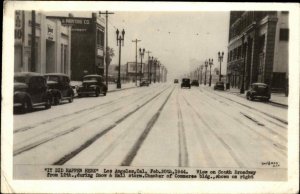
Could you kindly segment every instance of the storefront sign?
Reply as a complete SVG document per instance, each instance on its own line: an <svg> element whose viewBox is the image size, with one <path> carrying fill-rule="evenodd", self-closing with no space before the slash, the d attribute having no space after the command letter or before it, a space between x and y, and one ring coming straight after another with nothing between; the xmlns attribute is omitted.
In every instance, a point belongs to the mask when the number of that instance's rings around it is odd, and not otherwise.
<svg viewBox="0 0 300 194"><path fill-rule="evenodd" d="M23 35L23 16L22 11L15 11L15 43L19 43L19 45L22 41Z"/></svg>
<svg viewBox="0 0 300 194"><path fill-rule="evenodd" d="M61 21L62 25L89 25L91 24L91 20L90 19L76 18L62 18Z"/></svg>

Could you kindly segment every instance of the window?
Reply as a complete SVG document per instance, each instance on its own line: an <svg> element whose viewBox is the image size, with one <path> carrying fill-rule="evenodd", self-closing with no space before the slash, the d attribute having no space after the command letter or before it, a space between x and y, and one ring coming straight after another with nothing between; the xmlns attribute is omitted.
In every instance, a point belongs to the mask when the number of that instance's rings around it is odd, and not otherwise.
<svg viewBox="0 0 300 194"><path fill-rule="evenodd" d="M289 29L283 28L280 29L279 40L282 41L288 41L289 39Z"/></svg>

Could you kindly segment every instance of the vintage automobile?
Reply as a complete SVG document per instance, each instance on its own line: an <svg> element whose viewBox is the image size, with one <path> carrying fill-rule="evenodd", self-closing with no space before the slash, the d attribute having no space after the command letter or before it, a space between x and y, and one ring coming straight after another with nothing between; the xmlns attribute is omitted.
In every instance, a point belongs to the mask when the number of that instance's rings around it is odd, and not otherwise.
<svg viewBox="0 0 300 194"><path fill-rule="evenodd" d="M14 78L14 92L13 96L14 100L14 109L21 111L23 113L29 112L33 107L41 106L45 106L46 110L47 109L51 108L51 104L52 96L47 86L46 80L43 75L39 74L40 73L26 72L18 72L20 73L15 73Z"/></svg>
<svg viewBox="0 0 300 194"><path fill-rule="evenodd" d="M95 75L87 75L83 77L83 81L81 86L79 86L77 90L78 96L78 97L82 97L83 95L87 95L87 96L91 95L95 95L97 97L100 95L98 94L103 94L105 97L107 92L107 87L103 81L103 77L99 75L93 74Z"/></svg>
<svg viewBox="0 0 300 194"><path fill-rule="evenodd" d="M198 80L194 80L191 82L191 86L195 86L199 87L199 83Z"/></svg>
<svg viewBox="0 0 300 194"><path fill-rule="evenodd" d="M149 86L149 81L147 80L142 80L140 83L140 87L145 86Z"/></svg>
<svg viewBox="0 0 300 194"><path fill-rule="evenodd" d="M190 79L188 78L183 78L181 84L181 88L187 88L185 87L191 88Z"/></svg>
<svg viewBox="0 0 300 194"><path fill-rule="evenodd" d="M44 75L47 81L48 88L52 95L53 100L52 101L53 104L56 105L60 104L60 102L64 100L68 100L70 103L73 102L74 94L74 92L70 84L70 79L68 75L60 73L49 73Z"/></svg>
<svg viewBox="0 0 300 194"><path fill-rule="evenodd" d="M179 82L178 79L174 79L174 83L177 84Z"/></svg>
<svg viewBox="0 0 300 194"><path fill-rule="evenodd" d="M246 98L249 100L260 99L268 102L271 97L270 90L268 85L263 83L252 83L250 87L250 91L249 89L246 94Z"/></svg>
<svg viewBox="0 0 300 194"><path fill-rule="evenodd" d="M225 90L224 82L217 82L214 86L214 90Z"/></svg>

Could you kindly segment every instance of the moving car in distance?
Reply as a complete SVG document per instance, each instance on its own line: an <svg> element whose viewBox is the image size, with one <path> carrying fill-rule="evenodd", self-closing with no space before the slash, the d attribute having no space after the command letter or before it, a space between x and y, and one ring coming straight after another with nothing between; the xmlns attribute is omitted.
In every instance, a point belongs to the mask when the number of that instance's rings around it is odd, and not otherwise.
<svg viewBox="0 0 300 194"><path fill-rule="evenodd" d="M23 113L29 112L33 107L41 106L45 106L46 110L47 109L51 108L51 103L52 97L50 91L48 90L46 80L44 76L38 73L28 72L22 72L18 73L15 73L14 78L14 108L17 110L21 111Z"/></svg>
<svg viewBox="0 0 300 194"><path fill-rule="evenodd" d="M70 103L73 102L74 92L70 84L70 79L68 75L60 73L49 73L44 75L47 81L48 88L52 95L52 101L54 105L56 105L60 104L60 102L64 100L68 100Z"/></svg>
<svg viewBox="0 0 300 194"><path fill-rule="evenodd" d="M178 79L174 79L174 83L177 84L179 82Z"/></svg>
<svg viewBox="0 0 300 194"><path fill-rule="evenodd" d="M187 88L188 86L189 90L191 88L190 79L188 78L183 78L181 84L181 88Z"/></svg>
<svg viewBox="0 0 300 194"><path fill-rule="evenodd" d="M263 83L252 83L250 87L250 91L249 89L246 94L246 98L249 100L260 99L268 102L271 97L270 90L268 85Z"/></svg>
<svg viewBox="0 0 300 194"><path fill-rule="evenodd" d="M140 83L140 87L145 86L149 86L149 81L147 80L142 80Z"/></svg>
<svg viewBox="0 0 300 194"><path fill-rule="evenodd" d="M191 86L195 86L199 87L199 83L198 80L194 80L191 82Z"/></svg>
<svg viewBox="0 0 300 194"><path fill-rule="evenodd" d="M93 74L95 75L87 75L83 77L83 81L81 86L79 86L77 90L78 96L78 97L82 97L83 95L87 95L87 96L91 95L95 95L97 97L100 95L98 94L103 94L105 97L107 92L107 87L103 81L103 77L99 75Z"/></svg>
<svg viewBox="0 0 300 194"><path fill-rule="evenodd" d="M224 82L217 82L214 87L214 90L223 90L224 92L225 89Z"/></svg>

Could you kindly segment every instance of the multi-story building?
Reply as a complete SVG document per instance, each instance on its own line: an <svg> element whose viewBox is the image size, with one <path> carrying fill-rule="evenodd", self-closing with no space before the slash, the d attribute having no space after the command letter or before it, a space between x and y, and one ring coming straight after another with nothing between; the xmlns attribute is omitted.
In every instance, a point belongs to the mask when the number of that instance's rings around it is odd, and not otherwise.
<svg viewBox="0 0 300 194"><path fill-rule="evenodd" d="M17 72L27 71L43 73L51 73L56 72L70 74L71 73L70 66L71 28L62 25L60 21L49 19L43 13L34 11L15 11L15 28L14 61L14 71Z"/></svg>
<svg viewBox="0 0 300 194"><path fill-rule="evenodd" d="M282 91L286 91L288 88L288 48L289 34L288 19L289 13L285 11L232 11L230 14L229 38L228 49L227 74L227 82L229 82L231 86L241 88L243 75L244 73L244 83L245 89L248 89L250 84L256 82L261 82L269 84L273 90Z"/></svg>
<svg viewBox="0 0 300 194"><path fill-rule="evenodd" d="M104 75L104 42L105 20L101 17L95 13L92 13L92 18L80 17L75 17L71 16L67 17L47 16L47 18L55 19L61 21L62 25L72 27L71 50L71 78L74 80L81 80L85 74L95 74Z"/></svg>

